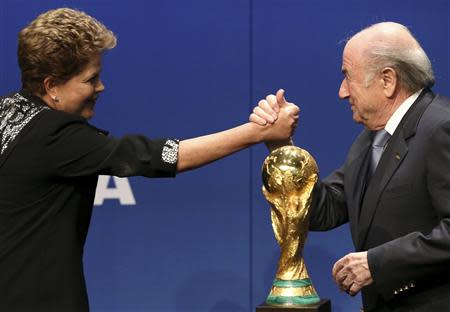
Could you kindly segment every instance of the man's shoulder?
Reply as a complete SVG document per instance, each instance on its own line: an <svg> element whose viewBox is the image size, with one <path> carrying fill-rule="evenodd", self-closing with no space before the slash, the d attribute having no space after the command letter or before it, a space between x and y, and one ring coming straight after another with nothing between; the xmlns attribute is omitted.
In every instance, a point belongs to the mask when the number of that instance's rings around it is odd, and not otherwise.
<svg viewBox="0 0 450 312"><path fill-rule="evenodd" d="M422 119L423 121L442 122L450 121L450 98L443 95L437 94L430 103L430 104L425 111Z"/></svg>
<svg viewBox="0 0 450 312"><path fill-rule="evenodd" d="M415 128L416 128L416 135L426 141L430 140L431 136L439 130L437 129L441 129L450 127L450 98L442 95L436 94L433 98L420 117L417 121Z"/></svg>

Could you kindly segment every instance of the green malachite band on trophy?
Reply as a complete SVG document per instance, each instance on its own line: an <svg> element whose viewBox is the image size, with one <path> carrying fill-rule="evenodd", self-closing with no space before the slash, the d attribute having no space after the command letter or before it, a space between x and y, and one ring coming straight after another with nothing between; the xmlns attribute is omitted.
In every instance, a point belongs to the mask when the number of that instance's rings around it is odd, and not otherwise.
<svg viewBox="0 0 450 312"><path fill-rule="evenodd" d="M306 305L318 303L321 299L316 295L294 296L275 296L269 295L266 301L267 304L274 305Z"/></svg>
<svg viewBox="0 0 450 312"><path fill-rule="evenodd" d="M273 283L273 286L283 288L302 287L310 286L312 284L310 279L308 278L304 279L294 280L283 280L275 279Z"/></svg>

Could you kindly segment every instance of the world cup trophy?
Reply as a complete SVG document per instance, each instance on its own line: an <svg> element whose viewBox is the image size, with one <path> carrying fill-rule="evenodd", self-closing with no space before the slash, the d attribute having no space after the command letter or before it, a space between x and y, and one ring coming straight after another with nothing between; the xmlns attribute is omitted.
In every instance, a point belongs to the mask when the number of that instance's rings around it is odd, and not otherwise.
<svg viewBox="0 0 450 312"><path fill-rule="evenodd" d="M285 146L275 150L265 159L262 170L263 185L262 190L265 197L271 205L271 217L273 230L281 250L276 276L266 303L271 306L288 307L298 307L318 303L320 300L313 286L304 263L302 252L306 241L309 223L309 209L312 199L312 192L318 177L318 168L314 159L306 150L293 146Z"/></svg>

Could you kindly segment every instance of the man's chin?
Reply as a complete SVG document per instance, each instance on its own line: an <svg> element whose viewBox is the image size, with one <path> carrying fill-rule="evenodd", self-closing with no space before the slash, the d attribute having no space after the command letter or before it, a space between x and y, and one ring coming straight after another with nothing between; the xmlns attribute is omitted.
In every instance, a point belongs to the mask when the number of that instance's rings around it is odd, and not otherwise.
<svg viewBox="0 0 450 312"><path fill-rule="evenodd" d="M363 123L363 120L360 115L354 112L352 118L353 116L353 119L355 122L360 124Z"/></svg>

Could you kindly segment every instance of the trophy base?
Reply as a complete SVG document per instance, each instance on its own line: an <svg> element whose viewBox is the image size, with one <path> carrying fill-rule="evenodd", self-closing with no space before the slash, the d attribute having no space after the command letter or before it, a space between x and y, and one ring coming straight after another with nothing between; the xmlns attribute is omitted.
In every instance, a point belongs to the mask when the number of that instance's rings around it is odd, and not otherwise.
<svg viewBox="0 0 450 312"><path fill-rule="evenodd" d="M266 303L260 305L256 307L256 312L331 312L331 303L329 299L321 299L318 303L309 305L292 307L287 306L285 307L267 305Z"/></svg>

